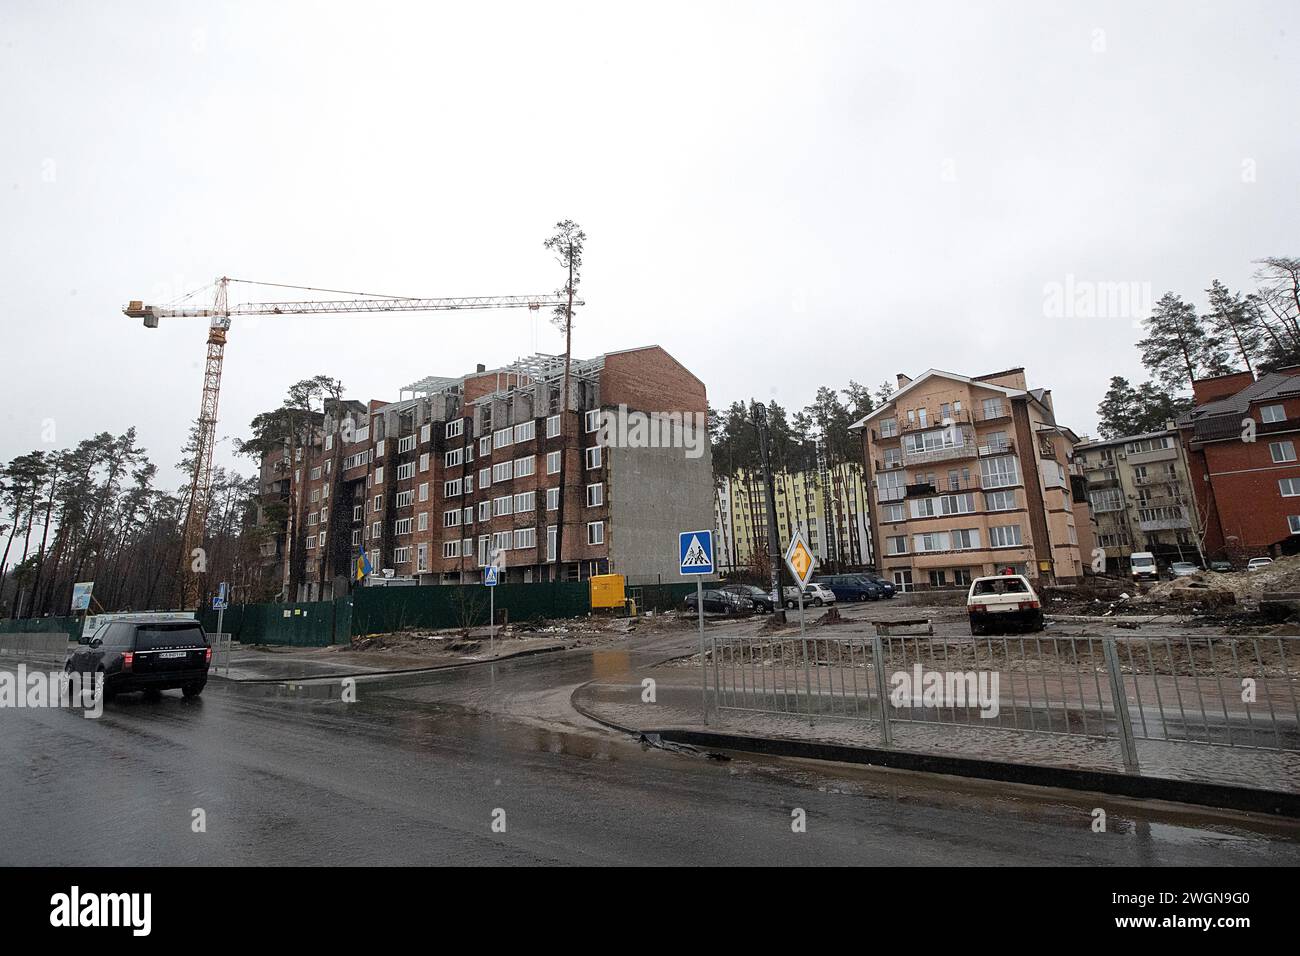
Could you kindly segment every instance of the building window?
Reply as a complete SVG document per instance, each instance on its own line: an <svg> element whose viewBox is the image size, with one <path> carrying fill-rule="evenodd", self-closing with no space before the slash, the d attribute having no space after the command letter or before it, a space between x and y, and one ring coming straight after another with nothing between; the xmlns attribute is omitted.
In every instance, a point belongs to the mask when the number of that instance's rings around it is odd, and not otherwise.
<svg viewBox="0 0 1300 956"><path fill-rule="evenodd" d="M948 532L936 532L924 534L915 535L913 539L916 553L925 553L939 551L946 551L950 549L950 538Z"/></svg>
<svg viewBox="0 0 1300 956"><path fill-rule="evenodd" d="M382 533L382 529L381 522L376 521L372 523L370 536L372 540L380 538Z"/></svg>
<svg viewBox="0 0 1300 956"><path fill-rule="evenodd" d="M1288 478L1279 480L1279 486L1280 492L1283 497L1287 497L1300 496L1300 478Z"/></svg>
<svg viewBox="0 0 1300 956"><path fill-rule="evenodd" d="M420 442L425 443L429 442L431 438L431 424L427 423L420 428Z"/></svg>
<svg viewBox="0 0 1300 956"><path fill-rule="evenodd" d="M560 415L551 415L546 420L546 434L547 438L551 438L559 436L560 432Z"/></svg>
<svg viewBox="0 0 1300 956"><path fill-rule="evenodd" d="M501 552L510 550L512 537L512 532L508 531L496 532L492 535L492 550Z"/></svg>
<svg viewBox="0 0 1300 956"><path fill-rule="evenodd" d="M535 511L536 507L536 491L530 491L528 492L516 494L513 501L513 509L515 514L520 514Z"/></svg>
<svg viewBox="0 0 1300 956"><path fill-rule="evenodd" d="M1288 516L1288 525L1291 534L1300 534L1300 515Z"/></svg>
<svg viewBox="0 0 1300 956"><path fill-rule="evenodd" d="M1007 511L1016 509L1016 495L1014 491L985 492L986 510L991 511Z"/></svg>
<svg viewBox="0 0 1300 956"><path fill-rule="evenodd" d="M492 513L494 517L500 516L504 516L512 514L513 497L509 495L493 499L492 506Z"/></svg>
<svg viewBox="0 0 1300 956"><path fill-rule="evenodd" d="M556 561L556 551L557 525L551 525L547 527L547 550L546 561L551 562Z"/></svg>
<svg viewBox="0 0 1300 956"><path fill-rule="evenodd" d="M588 507L594 507L602 505L604 501L603 488L603 483L596 483L586 485L586 503Z"/></svg>
<svg viewBox="0 0 1300 956"><path fill-rule="evenodd" d="M320 480L322 471L320 466L316 466L311 469L310 474L310 480Z"/></svg>
<svg viewBox="0 0 1300 956"><path fill-rule="evenodd" d="M372 501L372 512L378 512L382 510L382 495L375 495Z"/></svg>
<svg viewBox="0 0 1300 956"><path fill-rule="evenodd" d="M882 523L895 523L905 521L905 514L904 505L900 503L892 503L881 506Z"/></svg>
<svg viewBox="0 0 1300 956"><path fill-rule="evenodd" d="M535 471L535 455L514 460L514 473L515 477L523 477L533 475Z"/></svg>
<svg viewBox="0 0 1300 956"><path fill-rule="evenodd" d="M417 544L417 565L416 570L420 572L428 571L428 544Z"/></svg>
<svg viewBox="0 0 1300 956"><path fill-rule="evenodd" d="M400 481L412 478L415 473L415 462L409 462L398 465L396 472L396 479Z"/></svg>
<svg viewBox="0 0 1300 956"><path fill-rule="evenodd" d="M464 448L458 448L446 452L444 456L444 467L453 467L462 465L464 460Z"/></svg>
<svg viewBox="0 0 1300 956"><path fill-rule="evenodd" d="M394 535L406 535L412 532L413 519L409 518L404 518L395 520Z"/></svg>
<svg viewBox="0 0 1300 956"><path fill-rule="evenodd" d="M993 526L989 528L990 540L990 548L1021 546L1022 542L1020 525L1015 524L1006 526Z"/></svg>
<svg viewBox="0 0 1300 956"><path fill-rule="evenodd" d="M404 508L413 505L414 490L406 490L396 494L395 505L398 508Z"/></svg>
<svg viewBox="0 0 1300 956"><path fill-rule="evenodd" d="M314 549L316 546L316 540L317 540L315 535L308 535L305 540L305 547L308 549Z"/></svg>
<svg viewBox="0 0 1300 956"><path fill-rule="evenodd" d="M462 510L458 508L444 511L443 527L446 528L460 526L462 517Z"/></svg>
<svg viewBox="0 0 1300 956"><path fill-rule="evenodd" d="M361 543L361 535L362 533L360 529L354 529L351 534L351 544L358 547Z"/></svg>
<svg viewBox="0 0 1300 956"><path fill-rule="evenodd" d="M1274 442L1269 445L1272 461L1276 463L1296 461L1296 455L1293 441L1283 441L1281 442Z"/></svg>
<svg viewBox="0 0 1300 956"><path fill-rule="evenodd" d="M600 409L595 409L585 412L584 417L585 431L589 433L597 431L600 427L601 413Z"/></svg>
<svg viewBox="0 0 1300 956"><path fill-rule="evenodd" d="M416 442L416 436L413 434L399 438L398 445L398 454L404 453L414 449Z"/></svg>
<svg viewBox="0 0 1300 956"><path fill-rule="evenodd" d="M327 451L332 450L333 444L333 434L326 434L324 442L324 449Z"/></svg>
<svg viewBox="0 0 1300 956"><path fill-rule="evenodd" d="M523 528L521 529L516 529L513 534L513 547L516 549L528 549L536 547L536 528Z"/></svg>
<svg viewBox="0 0 1300 956"><path fill-rule="evenodd" d="M546 464L547 474L558 474L561 467L561 451L548 452L546 458Z"/></svg>
<svg viewBox="0 0 1300 956"><path fill-rule="evenodd" d="M986 419L994 419L1004 416L1004 407L1002 398L989 398L983 400L982 406L983 410L983 417Z"/></svg>
<svg viewBox="0 0 1300 956"><path fill-rule="evenodd" d="M460 538L443 542L442 551L443 558L451 558L460 557L461 542Z"/></svg>
<svg viewBox="0 0 1300 956"><path fill-rule="evenodd" d="M492 440L490 436L485 436L479 439L479 455L482 457L490 454L492 450Z"/></svg>
<svg viewBox="0 0 1300 956"><path fill-rule="evenodd" d="M478 482L480 489L489 487L491 483L491 467L486 467L479 470L478 475Z"/></svg>
<svg viewBox="0 0 1300 956"><path fill-rule="evenodd" d="M355 505L353 509L353 515L352 517L354 522L363 520L364 505Z"/></svg>
<svg viewBox="0 0 1300 956"><path fill-rule="evenodd" d="M602 462L601 447L600 445L588 447L585 451L586 463L586 469L592 469L601 467Z"/></svg>
<svg viewBox="0 0 1300 956"><path fill-rule="evenodd" d="M883 438L889 438L896 437L898 433L897 418L886 418L880 420L879 424L880 428L880 436Z"/></svg>
<svg viewBox="0 0 1300 956"><path fill-rule="evenodd" d="M488 555L489 535L480 535L478 539L478 557L477 561L480 566L485 566L488 562Z"/></svg>
<svg viewBox="0 0 1300 956"><path fill-rule="evenodd" d="M461 436L464 432L464 419L457 419L447 423L445 429L445 438L452 438Z"/></svg>
<svg viewBox="0 0 1300 956"><path fill-rule="evenodd" d="M1106 488L1090 491L1089 496L1093 511L1098 513L1115 512L1122 510L1124 506L1122 491L1117 488Z"/></svg>
<svg viewBox="0 0 1300 956"><path fill-rule="evenodd" d="M890 555L901 555L907 553L907 539L904 534L899 536L890 536L886 538L886 553Z"/></svg>
<svg viewBox="0 0 1300 956"><path fill-rule="evenodd" d="M429 453L422 453L419 458L418 470L422 472L427 471L429 466Z"/></svg>
<svg viewBox="0 0 1300 956"><path fill-rule="evenodd" d="M529 421L514 426L514 443L520 443L531 440L535 438L535 421Z"/></svg>
<svg viewBox="0 0 1300 956"><path fill-rule="evenodd" d="M977 550L981 547L979 529L960 529L952 532L952 548L955 550Z"/></svg>
<svg viewBox="0 0 1300 956"><path fill-rule="evenodd" d="M554 511L559 509L559 487L547 488L546 499L546 507L548 511Z"/></svg>
<svg viewBox="0 0 1300 956"><path fill-rule="evenodd" d="M495 431L493 437L493 448L501 448L510 445L512 441L513 428L507 427Z"/></svg>
<svg viewBox="0 0 1300 956"><path fill-rule="evenodd" d="M417 526L417 530L423 532L428 530L428 526L429 512L422 512L418 515Z"/></svg>
<svg viewBox="0 0 1300 956"><path fill-rule="evenodd" d="M881 503L903 499L905 495L905 477L903 471L892 471L881 474L877 479L878 491L878 499Z"/></svg>
<svg viewBox="0 0 1300 956"><path fill-rule="evenodd" d="M1286 416L1284 406L1280 405L1270 405L1261 407L1261 420L1265 423L1275 423L1285 421Z"/></svg>
<svg viewBox="0 0 1300 956"><path fill-rule="evenodd" d="M428 500L428 490L429 486L426 481L418 486L418 500L424 502Z"/></svg>
<svg viewBox="0 0 1300 956"><path fill-rule="evenodd" d="M590 545L598 545L604 543L604 522L589 522L587 525L587 543Z"/></svg>
<svg viewBox="0 0 1300 956"><path fill-rule="evenodd" d="M492 465L492 483L510 480L513 476L513 464L510 460Z"/></svg>
<svg viewBox="0 0 1300 956"><path fill-rule="evenodd" d="M983 487L994 488L1018 484L1016 461L1013 456L1003 456L1001 457L982 459L980 464Z"/></svg>
<svg viewBox="0 0 1300 956"><path fill-rule="evenodd" d="M461 479L455 479L444 482L444 498L458 496L462 494L462 490L463 484Z"/></svg>

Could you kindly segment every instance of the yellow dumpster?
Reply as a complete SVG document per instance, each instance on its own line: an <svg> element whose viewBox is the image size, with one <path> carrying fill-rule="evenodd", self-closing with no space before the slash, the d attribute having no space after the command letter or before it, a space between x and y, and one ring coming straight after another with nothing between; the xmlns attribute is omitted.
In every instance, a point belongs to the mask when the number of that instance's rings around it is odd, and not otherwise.
<svg viewBox="0 0 1300 956"><path fill-rule="evenodd" d="M591 601L592 609L605 609L610 608L623 609L625 605L625 577L620 574L607 574L590 577Z"/></svg>

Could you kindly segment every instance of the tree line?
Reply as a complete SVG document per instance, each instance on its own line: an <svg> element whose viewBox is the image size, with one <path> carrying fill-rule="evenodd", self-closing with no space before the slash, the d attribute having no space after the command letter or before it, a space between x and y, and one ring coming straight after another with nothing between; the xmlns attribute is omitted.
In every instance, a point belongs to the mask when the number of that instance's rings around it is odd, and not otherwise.
<svg viewBox="0 0 1300 956"><path fill-rule="evenodd" d="M1205 292L1205 305L1201 309L1172 291L1164 294L1143 321L1145 335L1137 344L1149 380L1135 387L1123 376L1113 376L1098 410L1100 436L1107 439L1165 429L1166 423L1191 407L1190 389L1196 379L1244 371L1257 374L1300 363L1300 257L1269 257L1255 261L1254 291L1234 291L1215 278Z"/></svg>
<svg viewBox="0 0 1300 956"><path fill-rule="evenodd" d="M199 558L181 555L181 532L188 487L171 492L156 487L157 467L138 444L134 427L119 435L103 432L62 450L35 450L0 465L0 616L12 618L69 615L74 582L95 581L92 610L142 610L179 607L182 576L195 559L207 568L208 579L230 580L255 544L248 536L250 509L254 507L257 481L220 468L214 469L203 550ZM192 469L194 431L177 466L185 474Z"/></svg>
<svg viewBox="0 0 1300 956"><path fill-rule="evenodd" d="M875 410L878 402L887 401L894 389L887 381L873 391L853 380L844 388L819 387L812 402L792 414L774 399L763 406L769 437L769 453L775 482L790 504L796 500L794 475L825 470L826 481L821 487L823 510L834 526L822 529L827 567L860 567L870 562L868 542L862 541L858 526L858 504L852 490L865 473L861 438L848 426ZM765 494L760 480L737 481L742 475L753 479L761 474L760 443L755 402L734 401L723 410L709 408L709 421L717 508L722 511L722 482L727 479L734 494L746 494L750 540L763 543L750 557L750 571L764 580L769 570L766 523L761 516ZM734 528L732 538L724 543L727 554L735 556ZM816 513L816 501L803 502L806 512Z"/></svg>

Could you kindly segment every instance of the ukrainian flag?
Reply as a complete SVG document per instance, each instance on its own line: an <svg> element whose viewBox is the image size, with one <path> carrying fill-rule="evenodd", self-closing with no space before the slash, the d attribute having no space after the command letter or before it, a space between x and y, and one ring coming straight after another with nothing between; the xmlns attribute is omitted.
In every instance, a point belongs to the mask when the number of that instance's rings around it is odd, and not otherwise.
<svg viewBox="0 0 1300 956"><path fill-rule="evenodd" d="M363 549L359 551L356 561L355 580L359 581L372 572L372 567Z"/></svg>

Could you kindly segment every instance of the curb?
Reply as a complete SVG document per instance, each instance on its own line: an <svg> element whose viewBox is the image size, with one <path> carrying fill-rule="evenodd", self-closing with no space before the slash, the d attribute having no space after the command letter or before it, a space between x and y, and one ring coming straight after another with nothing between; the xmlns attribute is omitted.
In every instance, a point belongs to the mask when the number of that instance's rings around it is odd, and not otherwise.
<svg viewBox="0 0 1300 956"><path fill-rule="evenodd" d="M581 691L595 681L589 681L574 689L569 702L578 713L610 729L638 737L653 734L666 742L773 756L812 759L1035 786L1106 793L1124 797L1157 800L1300 819L1300 795L1210 782L1191 781L1091 770L953 756L916 751L858 747L812 741L675 728L661 729L639 729L622 726L597 715L574 700Z"/></svg>
<svg viewBox="0 0 1300 956"><path fill-rule="evenodd" d="M246 684L306 684L337 681L344 679L380 678L392 676L428 673L445 670L496 663L540 654L559 652L573 649L568 647L545 647L525 650L506 655L483 660L472 660L458 661L427 667L381 670L302 677L250 678L243 679L231 678L214 673L209 675L209 679L220 679L233 685Z"/></svg>

